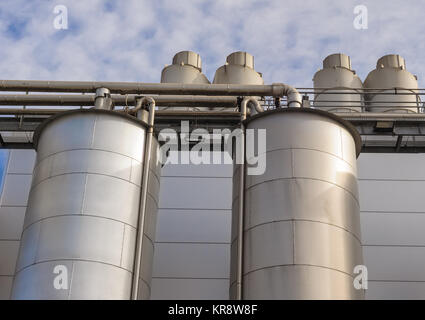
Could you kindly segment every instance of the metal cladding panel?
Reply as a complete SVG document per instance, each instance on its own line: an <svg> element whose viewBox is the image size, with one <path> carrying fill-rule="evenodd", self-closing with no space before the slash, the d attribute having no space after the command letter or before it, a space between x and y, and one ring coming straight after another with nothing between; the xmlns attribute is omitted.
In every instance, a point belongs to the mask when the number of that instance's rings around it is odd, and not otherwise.
<svg viewBox="0 0 425 320"><path fill-rule="evenodd" d="M254 176L246 175L245 184L244 237L244 272L243 294L245 299L355 299L363 296L353 286L354 266L362 264L360 221L358 199L355 139L348 128L334 120L330 114L317 111L313 112L300 110L296 112L271 112L249 120L246 129L266 129L266 172L262 175ZM232 227L232 248L231 285L233 285L236 259L237 229ZM237 222L237 189L234 189L233 223ZM235 177L239 170L234 169ZM230 293L235 291L232 286Z"/></svg>
<svg viewBox="0 0 425 320"><path fill-rule="evenodd" d="M14 240L8 241L10 240L2 240L4 241L0 241L0 275L13 275L14 273L19 247L19 241Z"/></svg>
<svg viewBox="0 0 425 320"><path fill-rule="evenodd" d="M324 300L327 299L339 299L343 300L350 299L362 299L364 295L362 290L354 290L353 283L353 278L347 274L334 270L315 266L293 265L287 266L277 266L256 271L248 274L244 276L244 299L250 300L277 299L287 300L302 299Z"/></svg>
<svg viewBox="0 0 425 320"><path fill-rule="evenodd" d="M250 249L244 254L244 273L247 274L258 270L281 265L289 265L294 264L294 248L293 241L294 237L293 232L293 221L279 221L255 226L255 227L245 231L244 238L244 246Z"/></svg>
<svg viewBox="0 0 425 320"><path fill-rule="evenodd" d="M360 239L359 204L353 196L345 190L332 184L320 181L308 179L284 179L282 180L270 181L251 188L246 191L245 213L246 217L244 223L246 229L259 225L276 221L283 221L296 219L313 221L335 225L339 226L345 230L348 230ZM329 214L329 212L337 212L340 214ZM267 203L261 200L267 198Z"/></svg>
<svg viewBox="0 0 425 320"><path fill-rule="evenodd" d="M23 222L24 224L25 212L26 207L0 207L0 239L4 239L13 240L19 241L21 237Z"/></svg>
<svg viewBox="0 0 425 320"><path fill-rule="evenodd" d="M123 246L124 228L124 224L116 222L112 220L89 216L57 216L37 222L35 224L41 224L40 230L36 242L38 245L34 263L55 260L84 260L95 261L115 265L121 267L121 249ZM19 266L18 272L22 268L28 267L29 265L24 264ZM23 247L26 242L23 241Z"/></svg>
<svg viewBox="0 0 425 320"><path fill-rule="evenodd" d="M257 118L249 123L249 128L254 129L262 129L267 128L267 137L266 152L281 149L305 149L316 150L334 155L349 163L354 167L356 166L356 153L347 154L343 151L346 147L349 150L355 150L355 145L350 133L342 126L334 120L330 118L326 118L322 115L311 112L294 112L290 114L276 112L267 117L264 116ZM343 137L348 135L352 138L345 142ZM346 145L343 149L343 144Z"/></svg>
<svg viewBox="0 0 425 320"><path fill-rule="evenodd" d="M131 281L131 273L124 269L109 265L90 261L80 261L58 260L56 261L46 262L35 264L21 271L16 277L14 281L14 288L12 294L12 299L45 299L49 300L82 299L129 299L130 295ZM54 268L58 265L65 266L68 271L68 278L73 280L71 284L67 289L55 289L53 283L57 274L53 273Z"/></svg>
<svg viewBox="0 0 425 320"><path fill-rule="evenodd" d="M140 274L139 281L141 285L143 281L149 288L149 293L150 291L150 284L152 276L152 263L154 248L154 244L151 239L150 239L144 235L143 242L143 246L142 267L142 271Z"/></svg>
<svg viewBox="0 0 425 320"><path fill-rule="evenodd" d="M63 115L47 123L39 134L37 146L38 152L32 187L30 193L18 263L15 282L12 297L37 299L45 297L49 299L128 299L130 294L139 206L145 139L145 127L136 121L115 114L93 110L89 112L75 112ZM154 240L154 236L159 186L159 166L156 160L157 142L153 141L153 156L148 187L147 226L143 232ZM52 282L46 280L52 278L54 265L62 264L62 260L72 265L68 272L73 275L69 285L69 293L65 294L53 288ZM152 241L144 237L148 245L144 246L142 276L148 285L150 281L153 247ZM42 287L38 291L34 285Z"/></svg>
<svg viewBox="0 0 425 320"><path fill-rule="evenodd" d="M152 299L156 299L185 300L189 299L200 300L208 300L212 299L219 300L223 300L228 298L228 294L226 289L228 286L228 279L161 279L157 278L152 281L153 292L152 290Z"/></svg>

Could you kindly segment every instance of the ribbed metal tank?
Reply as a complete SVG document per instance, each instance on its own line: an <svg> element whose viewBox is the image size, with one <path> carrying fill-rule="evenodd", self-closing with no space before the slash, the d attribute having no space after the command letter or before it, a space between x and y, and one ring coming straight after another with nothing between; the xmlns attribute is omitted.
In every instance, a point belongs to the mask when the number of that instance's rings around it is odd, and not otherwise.
<svg viewBox="0 0 425 320"><path fill-rule="evenodd" d="M37 129L35 136L37 155L14 282L12 299L130 299L141 186L146 132L145 123L133 117L107 110L89 109L64 112L48 120ZM146 224L139 298L148 299L150 292L150 283L159 187L160 167L156 158L157 142L154 138L149 178ZM55 273L56 266L65 266L67 271L67 289L55 289L54 282L59 273Z"/></svg>
<svg viewBox="0 0 425 320"><path fill-rule="evenodd" d="M315 108L331 112L361 112L363 103L362 82L351 67L351 62L350 57L344 54L339 53L330 55L323 60L323 69L319 70L314 76L313 80L315 91L314 106ZM328 91L337 91L342 93L340 94L327 94Z"/></svg>
<svg viewBox="0 0 425 320"><path fill-rule="evenodd" d="M377 62L376 69L370 72L364 82L364 87L368 89L382 89L375 92L367 93L365 97L368 107L368 111L373 112L409 113L417 113L420 105L420 97L416 95L418 86L417 77L406 70L405 60L399 55L390 54L380 58ZM405 93L414 93L407 95Z"/></svg>
<svg viewBox="0 0 425 320"><path fill-rule="evenodd" d="M245 175L245 186L243 273L243 299L361 299L365 293L353 287L354 267L362 264L362 255L356 161L361 146L359 133L350 124L332 113L306 108L286 108L268 111L255 115L246 121L247 129L266 129L266 153L261 156L266 158L266 172L261 175ZM234 166L233 184L230 297L234 299L236 294L237 246L240 166Z"/></svg>

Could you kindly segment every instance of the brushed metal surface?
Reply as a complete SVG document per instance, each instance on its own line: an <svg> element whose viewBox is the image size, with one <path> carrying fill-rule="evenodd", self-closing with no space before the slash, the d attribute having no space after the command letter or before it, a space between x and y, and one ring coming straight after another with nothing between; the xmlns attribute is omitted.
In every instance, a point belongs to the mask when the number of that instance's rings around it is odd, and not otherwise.
<svg viewBox="0 0 425 320"><path fill-rule="evenodd" d="M38 151L32 186L30 193L12 295L15 299L129 299L130 293L140 195L141 171L143 164L145 137L145 127L133 120L107 112L90 111L70 113L57 118L47 124L38 135ZM159 188L160 166L156 157L157 142L153 146L153 160L150 164L151 175L149 180L148 227L144 229L145 238L154 239ZM153 242L147 239L142 262L142 278L150 288L153 251ZM53 287L54 270L55 265L67 265L70 281L68 290L58 290ZM151 288L142 295L147 299Z"/></svg>
<svg viewBox="0 0 425 320"><path fill-rule="evenodd" d="M353 287L353 267L362 263L360 220L358 197L355 139L344 125L335 121L325 113L300 111L298 112L275 112L254 118L247 123L247 129L266 129L267 141L265 150L266 170L263 175L254 176L246 175L245 196L243 290L243 299L357 299L363 297L363 292ZM234 299L234 293L237 235L236 220L238 192L234 185L231 254L230 296ZM237 185L239 170L235 165L233 181Z"/></svg>

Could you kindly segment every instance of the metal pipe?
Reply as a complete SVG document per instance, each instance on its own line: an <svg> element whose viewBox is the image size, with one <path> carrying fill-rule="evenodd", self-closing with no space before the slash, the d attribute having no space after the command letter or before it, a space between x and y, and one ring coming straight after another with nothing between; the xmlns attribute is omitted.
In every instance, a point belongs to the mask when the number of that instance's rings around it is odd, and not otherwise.
<svg viewBox="0 0 425 320"><path fill-rule="evenodd" d="M133 271L131 295L132 300L138 300L139 283L139 279L141 272L141 267L143 251L143 243L145 220L146 215L147 193L149 174L149 167L150 163L153 134L153 129L155 114L155 100L150 97L143 97L140 102L140 105L148 101L149 105L148 127L146 135L145 153L144 158L140 202L139 208L138 227L137 231L134 264Z"/></svg>
<svg viewBox="0 0 425 320"><path fill-rule="evenodd" d="M7 105L46 106L93 106L97 95L66 94L64 95L40 94L23 95L25 94L13 95L4 94L0 96L0 105ZM156 106L186 106L237 107L237 98L229 96L197 96L175 95L164 95L154 97L156 102ZM142 97L133 94L131 95L111 95L111 98L115 106L122 106L135 105L136 101Z"/></svg>
<svg viewBox="0 0 425 320"><path fill-rule="evenodd" d="M113 106L113 102L111 99L111 97L109 89L105 88L99 88L96 90L96 94L94 106L95 109L112 110Z"/></svg>
<svg viewBox="0 0 425 320"><path fill-rule="evenodd" d="M152 83L130 82L107 82L73 81L48 81L32 80L28 81L24 80L0 80L0 91L17 91L40 92L94 92L99 88L108 88L111 93L115 93L128 94L132 93L137 94L157 94L202 95L245 96L272 96L279 97L285 95L291 96L291 102L302 101L298 100L296 88L280 83L269 85L251 85L229 84L190 84L168 83Z"/></svg>
<svg viewBox="0 0 425 320"><path fill-rule="evenodd" d="M272 85L276 87L275 88L279 90L278 95L273 95L276 96L287 96L288 103L288 107L302 107L302 98L301 94L297 91L297 89L289 85L281 83L275 83Z"/></svg>
<svg viewBox="0 0 425 320"><path fill-rule="evenodd" d="M239 196L238 226L237 245L237 260L236 283L236 300L243 300L243 245L244 223L244 207L245 189L244 191L245 183L245 128L244 121L247 115L247 107L249 103L253 104L255 109L257 110L256 106L259 105L257 99L250 97L245 97L241 103L241 152L242 160L240 166Z"/></svg>
<svg viewBox="0 0 425 320"><path fill-rule="evenodd" d="M393 113L389 112L381 113L368 112L356 113L346 113L338 113L337 115L347 120L353 121L354 120L367 120L374 121L379 120L398 121L402 120L417 121L425 121L425 113Z"/></svg>

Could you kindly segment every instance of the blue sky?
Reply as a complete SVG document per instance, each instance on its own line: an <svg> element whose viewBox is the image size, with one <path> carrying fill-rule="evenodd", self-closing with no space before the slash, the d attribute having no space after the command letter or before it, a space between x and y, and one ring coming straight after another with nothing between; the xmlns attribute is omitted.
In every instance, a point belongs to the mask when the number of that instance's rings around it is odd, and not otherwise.
<svg viewBox="0 0 425 320"><path fill-rule="evenodd" d="M240 50L249 52L255 56L256 69L263 74L266 83L283 82L298 86L312 86L312 77L321 66L323 58L332 53L341 52L351 55L353 67L362 79L375 67L377 58L390 53L400 53L406 60L408 70L418 75L420 86L425 87L425 18L425 2L417 0L393 0L333 1L323 0L287 1L221 0L214 1L192 0L166 0L162 1L134 0L119 1L95 0L69 0L51 1L1 0L0 8L0 79L98 80L159 82L162 67L171 62L174 53L183 50L192 50L201 54L205 74L212 81L215 70L224 63L226 56L231 52ZM368 30L358 30L353 27L354 7L363 3L368 9ZM61 4L68 8L69 29L58 30L53 27L55 15L52 8Z"/></svg>

